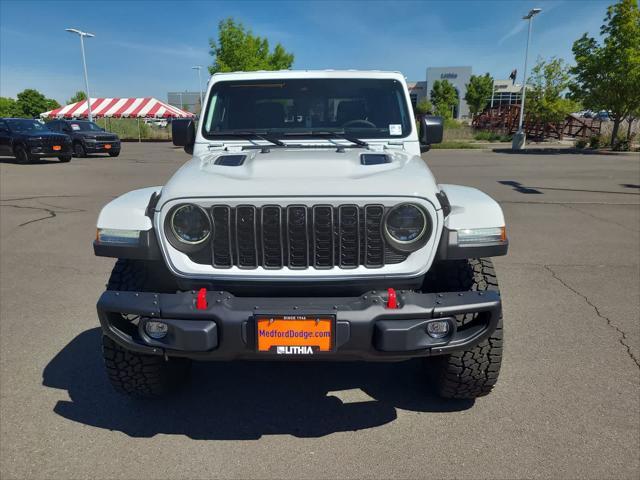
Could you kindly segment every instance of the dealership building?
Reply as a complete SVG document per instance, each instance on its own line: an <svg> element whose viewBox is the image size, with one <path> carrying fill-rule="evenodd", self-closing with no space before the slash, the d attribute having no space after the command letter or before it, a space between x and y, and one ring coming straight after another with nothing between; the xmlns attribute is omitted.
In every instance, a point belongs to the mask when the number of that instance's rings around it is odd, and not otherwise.
<svg viewBox="0 0 640 480"><path fill-rule="evenodd" d="M472 74L472 67L468 66L459 66L455 67L429 67L426 71L426 81L408 82L408 87L413 107L424 98L431 100L430 96L430 92L435 81L446 80L453 85L456 90L458 97L458 103L453 109L453 118L460 119L469 118L469 110L464 98L466 94L466 86L469 82ZM494 83L493 104L494 106L511 104L520 102L521 90L522 86L517 84L513 84L511 80L496 80ZM487 101L487 106L491 103L490 97Z"/></svg>

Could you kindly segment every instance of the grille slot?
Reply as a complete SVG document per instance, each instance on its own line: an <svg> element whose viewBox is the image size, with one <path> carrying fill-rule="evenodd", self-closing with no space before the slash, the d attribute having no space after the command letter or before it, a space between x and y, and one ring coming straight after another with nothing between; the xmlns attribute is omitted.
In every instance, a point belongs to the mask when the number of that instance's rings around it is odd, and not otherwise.
<svg viewBox="0 0 640 480"><path fill-rule="evenodd" d="M355 205L343 205L339 207L339 223L338 227L339 249L339 265L343 268L356 268L360 260L360 227L359 208Z"/></svg>
<svg viewBox="0 0 640 480"><path fill-rule="evenodd" d="M382 222L384 214L384 207L377 205L367 205L365 208L365 253L364 262L367 267L379 267L384 264L385 252L385 243L382 236Z"/></svg>
<svg viewBox="0 0 640 480"><path fill-rule="evenodd" d="M235 219L236 227L236 242L237 266L241 268L254 268L258 266L257 234L256 207L252 206L238 206L236 209L236 215Z"/></svg>
<svg viewBox="0 0 640 480"><path fill-rule="evenodd" d="M300 269L309 267L309 249L308 226L308 214L307 207L303 206L289 206L287 209L287 229L288 251L288 267L294 269Z"/></svg>
<svg viewBox="0 0 640 480"><path fill-rule="evenodd" d="M338 206L324 205L305 206L301 205L291 205L285 208L277 205L267 205L260 208L250 205L240 205L234 208L227 205L214 205L210 209L213 227L211 260L191 259L198 263L211 261L215 268L230 268L234 266L245 269L253 269L260 267L267 269L304 269L312 267L318 269L330 269L335 267L350 269L365 266L369 268L379 268L387 264L401 263L408 257L407 253L399 252L386 245L382 232L385 206L372 204L364 206L346 204Z"/></svg>
<svg viewBox="0 0 640 480"><path fill-rule="evenodd" d="M233 256L231 247L232 243L231 212L231 208L227 206L213 206L211 210L213 229L212 248L213 266L219 268L230 268L233 264Z"/></svg>
<svg viewBox="0 0 640 480"><path fill-rule="evenodd" d="M335 253L333 227L334 227L333 210L332 206L313 206L313 265L317 268L332 268L334 264Z"/></svg>
<svg viewBox="0 0 640 480"><path fill-rule="evenodd" d="M282 229L282 209L278 206L266 206L261 209L262 242L263 262L263 268L274 269L283 267L283 252Z"/></svg>

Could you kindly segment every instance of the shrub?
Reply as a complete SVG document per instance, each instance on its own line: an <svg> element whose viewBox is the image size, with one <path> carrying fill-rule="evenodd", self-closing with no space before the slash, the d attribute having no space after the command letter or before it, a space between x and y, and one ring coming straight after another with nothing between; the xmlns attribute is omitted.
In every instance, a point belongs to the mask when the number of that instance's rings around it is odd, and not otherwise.
<svg viewBox="0 0 640 480"><path fill-rule="evenodd" d="M575 143L575 147L578 149L584 149L587 145L587 140L585 139L578 139Z"/></svg>
<svg viewBox="0 0 640 480"><path fill-rule="evenodd" d="M615 151L631 151L631 146L634 135L632 135L628 138L624 138L626 137L619 136L613 144L612 150Z"/></svg>
<svg viewBox="0 0 640 480"><path fill-rule="evenodd" d="M487 131L479 131L475 133L474 138L476 140L492 142L510 142L513 136L509 135L506 135L495 132Z"/></svg>
<svg viewBox="0 0 640 480"><path fill-rule="evenodd" d="M595 149L600 148L602 141L601 137L599 136L592 136L589 140L589 147L593 149Z"/></svg>
<svg viewBox="0 0 640 480"><path fill-rule="evenodd" d="M451 118L446 118L445 116L444 121L444 128L447 129L458 129L462 127L462 124L456 120Z"/></svg>

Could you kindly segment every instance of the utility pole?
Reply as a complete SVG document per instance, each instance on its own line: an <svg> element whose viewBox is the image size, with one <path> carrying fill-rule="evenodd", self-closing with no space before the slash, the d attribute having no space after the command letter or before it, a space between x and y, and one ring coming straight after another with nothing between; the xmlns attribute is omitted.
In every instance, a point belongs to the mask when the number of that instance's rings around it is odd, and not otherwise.
<svg viewBox="0 0 640 480"><path fill-rule="evenodd" d="M526 136L522 129L523 123L526 93L527 73L527 69L529 45L531 40L532 22L533 17L543 11L539 8L533 8L525 17L524 15L523 20L528 20L528 34L525 53L525 57L522 89L520 113L519 116L518 130L513 138L512 146L512 150L520 150L524 148L526 139Z"/></svg>
<svg viewBox="0 0 640 480"><path fill-rule="evenodd" d="M91 33L85 32L78 29L72 28L64 29L70 33L74 33L79 35L81 48L82 58L84 73L85 87L85 91L87 98L88 120L93 121L91 106L91 98L89 92L89 86L88 77L85 54L84 43L84 37L94 37L95 35Z"/></svg>

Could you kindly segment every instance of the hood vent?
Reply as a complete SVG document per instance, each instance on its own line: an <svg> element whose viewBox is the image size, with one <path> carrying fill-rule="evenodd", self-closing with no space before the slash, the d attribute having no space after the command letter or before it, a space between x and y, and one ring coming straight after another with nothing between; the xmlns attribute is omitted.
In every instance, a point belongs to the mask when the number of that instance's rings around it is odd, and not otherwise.
<svg viewBox="0 0 640 480"><path fill-rule="evenodd" d="M221 166L235 167L243 165L246 159L247 155L222 155L217 158L214 163Z"/></svg>
<svg viewBox="0 0 640 480"><path fill-rule="evenodd" d="M388 155L384 154L380 154L364 153L366 154L361 154L360 159L362 165L378 165L382 164L391 163L391 160Z"/></svg>

